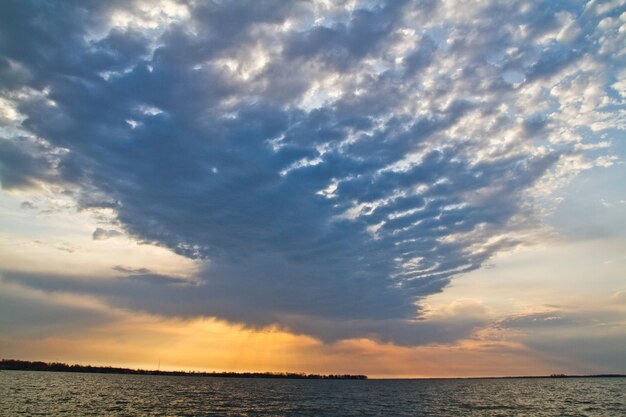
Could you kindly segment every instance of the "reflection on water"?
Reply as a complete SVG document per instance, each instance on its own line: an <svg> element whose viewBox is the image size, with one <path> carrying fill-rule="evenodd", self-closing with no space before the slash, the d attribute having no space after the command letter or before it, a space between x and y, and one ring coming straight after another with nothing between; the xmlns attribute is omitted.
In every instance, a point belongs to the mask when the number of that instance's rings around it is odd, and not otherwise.
<svg viewBox="0 0 626 417"><path fill-rule="evenodd" d="M626 378L610 378L454 380L305 380L237 379L156 376L55 373L49 372L1 371L0 376L0 416L39 415L101 416L107 415L144 416L391 416L449 416L453 415L488 416L626 416Z"/></svg>

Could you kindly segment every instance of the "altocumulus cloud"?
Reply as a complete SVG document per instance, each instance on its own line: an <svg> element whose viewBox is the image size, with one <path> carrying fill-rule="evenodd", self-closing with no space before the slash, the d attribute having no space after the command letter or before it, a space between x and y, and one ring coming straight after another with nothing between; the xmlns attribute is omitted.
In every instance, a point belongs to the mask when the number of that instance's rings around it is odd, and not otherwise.
<svg viewBox="0 0 626 417"><path fill-rule="evenodd" d="M2 103L0 175L3 189L31 189L45 184L74 197L80 209L108 208L115 213L116 223L135 239L167 247L181 255L205 261L203 271L191 281L146 274L113 281L6 273L4 278L41 289L99 294L117 305L176 316L211 315L253 326L277 325L328 340L363 336L407 344L455 340L482 322L473 318L443 325L420 320L419 300L444 288L454 276L479 268L492 254L525 242L540 225L541 196L581 169L612 163L611 148L606 139L596 146L606 128L623 128L623 49L625 32L623 7L601 2L484 2L472 5L456 1L325 2L291 1L15 1L0 3L0 64ZM113 237L117 232L99 228L94 239Z"/></svg>

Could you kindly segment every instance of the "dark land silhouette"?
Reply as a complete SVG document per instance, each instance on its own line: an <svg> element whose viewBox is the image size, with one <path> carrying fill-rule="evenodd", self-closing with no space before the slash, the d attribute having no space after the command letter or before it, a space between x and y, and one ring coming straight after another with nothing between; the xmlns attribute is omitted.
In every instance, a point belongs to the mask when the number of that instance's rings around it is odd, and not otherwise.
<svg viewBox="0 0 626 417"><path fill-rule="evenodd" d="M229 378L262 378L285 379L313 379L336 380L365 380L369 378L365 375L335 374L321 375L317 374L272 372L212 372L148 370L106 366L79 365L75 364L71 365L59 362L30 361L11 359L0 359L0 370L10 370L33 371L91 373L116 374L159 375L174 376L218 377ZM404 379L421 379L430 380L453 379L529 379L552 378L625 378L626 374L605 374L579 375L557 374L553 373L549 375L495 376L469 377L437 377L415 378L400 378Z"/></svg>
<svg viewBox="0 0 626 417"><path fill-rule="evenodd" d="M179 376L212 377L241 378L263 378L286 379L323 379L340 380L349 379L363 380L368 378L364 375L350 375L346 374L340 375L325 375L298 373L270 372L208 372L147 370L105 366L78 365L78 364L71 365L58 362L28 361L11 359L2 359L0 362L0 370L48 371L51 372L71 372L94 373L117 374L160 375Z"/></svg>

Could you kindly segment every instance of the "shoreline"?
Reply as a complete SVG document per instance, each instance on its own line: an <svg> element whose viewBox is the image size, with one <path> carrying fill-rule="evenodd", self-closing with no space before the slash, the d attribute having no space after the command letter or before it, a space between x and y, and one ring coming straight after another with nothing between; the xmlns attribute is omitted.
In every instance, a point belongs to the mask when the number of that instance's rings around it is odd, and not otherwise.
<svg viewBox="0 0 626 417"><path fill-rule="evenodd" d="M352 380L480 380L503 379L561 379L584 378L626 378L626 374L601 374L579 375L556 374L544 375L496 376L459 377L440 377L370 378L365 375L337 374L312 374L289 372L215 372L193 371L169 371L136 369L107 366L80 365L76 364L71 365L59 362L27 361L11 359L1 359L0 364L0 370L15 371L52 372L77 373L106 374L141 375L171 376L231 378L264 379Z"/></svg>
<svg viewBox="0 0 626 417"><path fill-rule="evenodd" d="M119 367L105 366L80 365L76 364L71 365L58 362L28 361L9 359L2 359L0 362L0 371L6 370L23 371L50 372L81 373L106 374L149 375L166 376L205 377L240 378L290 379L342 380L364 380L369 378L365 375L335 374L329 374L325 375L288 372L214 372L192 371L168 371L136 369Z"/></svg>

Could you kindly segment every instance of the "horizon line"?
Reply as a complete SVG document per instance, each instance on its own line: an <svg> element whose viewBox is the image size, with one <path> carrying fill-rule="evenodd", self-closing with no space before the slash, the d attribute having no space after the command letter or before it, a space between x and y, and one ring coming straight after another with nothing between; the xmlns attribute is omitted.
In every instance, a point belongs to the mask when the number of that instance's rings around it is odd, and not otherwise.
<svg viewBox="0 0 626 417"><path fill-rule="evenodd" d="M148 369L132 368L108 365L84 365L76 363L72 364L57 361L27 360L7 358L1 358L0 363L0 370L30 371L37 372L50 372L123 374L167 376L229 377L303 379L324 379L383 380L447 380L470 379L540 379L544 378L557 379L562 378L616 378L626 377L626 374L618 373L588 374L573 374L555 373L540 375L477 376L427 377L370 377L364 374L348 374L336 373L322 374L292 371L288 372L284 371L197 371ZM43 364L47 366L58 366L62 369L26 369L27 365ZM13 366L7 367L7 362L14 362ZM20 368L14 365L21 365L25 368ZM81 368L75 371L70 368Z"/></svg>

